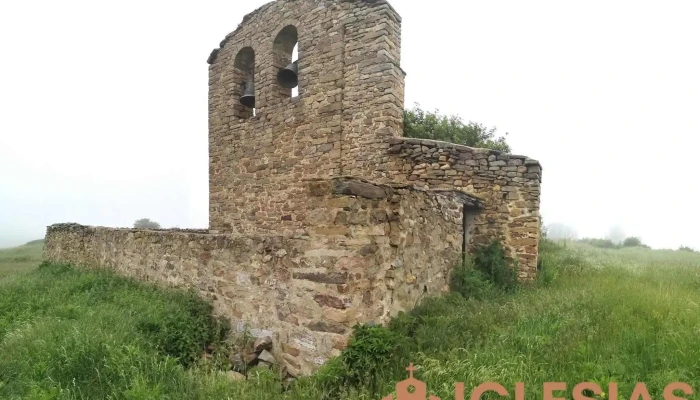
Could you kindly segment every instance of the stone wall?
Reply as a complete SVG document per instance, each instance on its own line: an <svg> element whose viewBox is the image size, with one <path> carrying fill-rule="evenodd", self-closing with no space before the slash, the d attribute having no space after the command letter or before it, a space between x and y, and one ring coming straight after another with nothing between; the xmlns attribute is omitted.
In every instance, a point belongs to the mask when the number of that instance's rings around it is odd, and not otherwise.
<svg viewBox="0 0 700 400"><path fill-rule="evenodd" d="M52 225L47 230L44 258L49 261L116 270L120 274L164 285L196 288L202 296L212 299L216 313L250 326L256 336L273 336L274 354L292 375L308 374L343 349L354 323L374 321L381 324L398 312L412 308L422 296L439 294L447 289L449 271L459 259L462 245L461 224L463 206L478 207L476 200L460 192L424 190L407 185L377 185L362 179L341 177L306 181L301 186L309 204L306 212L297 216L307 227L295 237L218 234L202 231L116 229L68 224Z"/></svg>
<svg viewBox="0 0 700 400"><path fill-rule="evenodd" d="M246 16L237 29L225 38L209 59L210 227L213 231L250 234L271 233L291 235L298 234L303 225L298 216L306 204L301 183L304 179L348 175L364 176L370 179L380 176L387 167L386 139L400 135L402 128L403 87L404 72L400 69L400 18L386 1L280 0L265 5ZM278 70L290 62L295 42L299 44L299 95L291 98L291 91L279 85L276 77ZM255 111L238 103L244 89L243 81L250 76L254 77L256 100Z"/></svg>
<svg viewBox="0 0 700 400"><path fill-rule="evenodd" d="M486 244L495 239L501 239L509 253L519 261L519 278L526 280L533 279L536 274L540 224L539 206L540 202L541 167L538 161L522 156L501 153L493 150L473 148L439 141L402 138L391 138L388 153L392 155L387 180L397 182L407 182L429 188L453 188L472 194L483 201L484 211L473 214L473 229L471 233L470 247Z"/></svg>
<svg viewBox="0 0 700 400"><path fill-rule="evenodd" d="M236 30L227 36L209 56L209 77L210 229L192 231L115 229L67 224L52 225L46 232L45 258L50 261L112 269L126 275L166 285L192 287L213 300L217 313L253 327L257 336L273 336L275 355L293 375L307 374L343 349L353 324L372 321L382 323L400 311L412 309L421 298L447 291L450 270L460 259L462 252L499 238L518 261L521 279L533 279L536 273L541 173L540 163L526 157L434 141L403 138L404 73L400 67L400 17L385 0L277 0L249 13ZM291 61L294 45L299 44L299 94L295 97L277 82L277 72ZM255 106L250 108L238 102L247 82L254 82Z"/></svg>

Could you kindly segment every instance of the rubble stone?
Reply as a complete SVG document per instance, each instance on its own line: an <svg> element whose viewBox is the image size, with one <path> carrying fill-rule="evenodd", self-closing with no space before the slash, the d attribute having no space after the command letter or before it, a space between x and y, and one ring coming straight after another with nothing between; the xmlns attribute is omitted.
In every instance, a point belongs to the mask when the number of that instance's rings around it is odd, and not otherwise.
<svg viewBox="0 0 700 400"><path fill-rule="evenodd" d="M503 240L508 253L518 259L520 279L533 280L536 272L540 220L539 203L542 168L535 159L437 141L403 137L404 72L401 68L401 18L385 0L278 0L266 4L246 16L236 30L226 36L209 56L209 230L141 230L58 224L47 227L44 260L91 268L103 268L160 285L192 288L213 302L215 314L229 318L240 331L251 327L258 340L230 362L239 373L271 354L291 376L307 375L317 369L320 362L343 351L354 324L369 322L382 324L401 311L409 311L421 297L443 294L448 289L450 270L460 261L463 244L469 250L495 239ZM277 72L291 62L293 47L299 43L299 78L298 97L277 82ZM239 103L246 79L255 82L255 110Z"/></svg>

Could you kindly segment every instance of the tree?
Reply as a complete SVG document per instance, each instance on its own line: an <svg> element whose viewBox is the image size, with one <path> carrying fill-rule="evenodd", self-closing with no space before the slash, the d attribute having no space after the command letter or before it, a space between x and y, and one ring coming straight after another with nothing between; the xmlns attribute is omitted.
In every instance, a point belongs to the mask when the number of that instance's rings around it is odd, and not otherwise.
<svg viewBox="0 0 700 400"><path fill-rule="evenodd" d="M134 228L141 229L160 229L160 224L147 218L143 218L134 222Z"/></svg>
<svg viewBox="0 0 700 400"><path fill-rule="evenodd" d="M511 150L504 137L496 137L496 128L488 128L479 123L469 122L465 124L458 115L445 116L440 114L439 109L432 112L422 110L419 104L415 104L413 108L404 110L403 116L404 122L404 137L429 139L449 142L474 147L492 149L507 153Z"/></svg>
<svg viewBox="0 0 700 400"><path fill-rule="evenodd" d="M578 234L574 227L559 223L553 223L547 226L548 237L552 239L574 240L578 238Z"/></svg>
<svg viewBox="0 0 700 400"><path fill-rule="evenodd" d="M620 244L625 240L626 236L623 229L622 228L618 226L613 226L609 231L606 237L606 239L608 239L612 241L612 242L616 244Z"/></svg>
<svg viewBox="0 0 700 400"><path fill-rule="evenodd" d="M632 236L634 237L629 237L625 238L622 244L623 247L634 247L643 246L643 244L640 238L636 237Z"/></svg>

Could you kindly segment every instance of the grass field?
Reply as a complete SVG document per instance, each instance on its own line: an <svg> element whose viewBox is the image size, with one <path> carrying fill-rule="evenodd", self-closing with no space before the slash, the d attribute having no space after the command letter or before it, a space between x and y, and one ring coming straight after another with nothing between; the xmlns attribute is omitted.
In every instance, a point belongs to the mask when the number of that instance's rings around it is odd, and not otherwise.
<svg viewBox="0 0 700 400"><path fill-rule="evenodd" d="M619 383L619 399L629 398L635 383L644 381L653 399L660 398L666 383L684 381L700 392L700 253L629 248L605 250L574 243L565 247L548 243L542 248L543 280L534 287L511 293L494 293L486 300L466 300L457 294L427 301L409 315L398 317L389 328L367 328L341 357L330 362L318 375L298 381L290 391L282 392L282 384L272 371L256 370L247 382L230 382L209 365L196 362L196 355L206 343L216 342L220 332L205 303L188 293L162 290L106 273L78 271L66 266L47 265L36 267L42 244L0 250L0 399L377 399L392 392L394 382L405 378L408 361L417 364L417 377L426 382L430 391L444 399L454 399L454 382L464 382L467 390L485 381L497 381L512 392L516 382L525 382L526 398L542 398L542 382L566 381L569 392L558 394L570 399L572 385L586 381L598 382L606 393L609 381Z"/></svg>
<svg viewBox="0 0 700 400"><path fill-rule="evenodd" d="M43 240L35 240L24 245L8 249L0 249L0 279L4 276L18 273L27 272L38 265L41 260L41 256L43 245Z"/></svg>

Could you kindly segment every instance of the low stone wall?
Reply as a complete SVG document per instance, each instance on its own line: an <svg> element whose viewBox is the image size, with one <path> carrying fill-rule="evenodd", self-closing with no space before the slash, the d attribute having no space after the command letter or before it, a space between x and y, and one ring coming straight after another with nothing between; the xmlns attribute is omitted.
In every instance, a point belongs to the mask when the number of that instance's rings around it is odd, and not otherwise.
<svg viewBox="0 0 700 400"><path fill-rule="evenodd" d="M449 271L459 259L462 244L461 209L471 198L458 192L426 191L407 186L395 187L374 184L351 177L305 182L310 205L302 217L307 228L304 233L293 237L271 236L235 236L194 231L118 229L67 224L51 225L47 230L44 258L49 261L73 264L77 266L107 268L124 275L163 285L196 288L202 296L212 299L216 313L252 327L254 336L271 336L274 342L273 353L293 376L308 374L344 348L353 324L372 321L382 324L399 311L411 309L421 298L441 293L447 289Z"/></svg>
<svg viewBox="0 0 700 400"><path fill-rule="evenodd" d="M428 188L447 188L456 189L472 194L483 201L484 207L483 211L474 215L471 246L485 244L495 239L502 241L510 255L519 261L519 277L524 280L534 279L536 272L540 224L539 204L542 169L538 161L522 156L501 153L493 150L474 148L440 141L405 138L391 138L388 151L392 159L387 176L388 180L415 184Z"/></svg>

